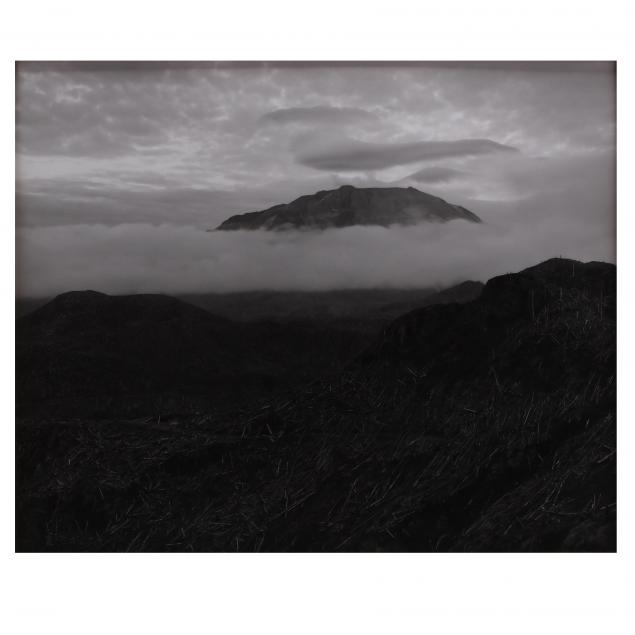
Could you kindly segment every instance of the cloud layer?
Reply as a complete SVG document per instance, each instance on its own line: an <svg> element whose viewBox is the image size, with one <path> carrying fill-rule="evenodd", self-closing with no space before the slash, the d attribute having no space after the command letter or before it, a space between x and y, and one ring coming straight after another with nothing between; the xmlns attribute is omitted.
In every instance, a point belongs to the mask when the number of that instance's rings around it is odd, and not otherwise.
<svg viewBox="0 0 635 635"><path fill-rule="evenodd" d="M561 253L582 259L611 258L614 219L615 67L599 63L416 63L340 64L36 63L18 65L16 115L19 294L48 294L85 286L110 291L199 291L256 288L325 288L332 286L418 285L491 275ZM208 234L204 231L234 214L257 210L346 183L361 186L411 185L473 210L487 222L478 228L459 223L411 229L352 228L318 235Z"/></svg>
<svg viewBox="0 0 635 635"><path fill-rule="evenodd" d="M267 113L261 117L261 121L279 124L302 124L306 125L319 124L325 124L354 123L362 121L374 121L377 119L374 114L361 108L343 107L323 106L318 105L310 107L302 107L282 108Z"/></svg>
<svg viewBox="0 0 635 635"><path fill-rule="evenodd" d="M484 139L464 139L452 141L423 141L411 143L368 143L356 141L339 142L333 147L306 155L301 155L298 159L301 164L327 171L357 171L374 170L413 163L450 158L460 158L499 152L518 152L515 148Z"/></svg>
<svg viewBox="0 0 635 635"><path fill-rule="evenodd" d="M468 175L466 172L453 168L438 166L433 166L428 168L423 168L414 173L410 174L405 178L422 183L429 184L444 183L462 178Z"/></svg>
<svg viewBox="0 0 635 635"><path fill-rule="evenodd" d="M496 224L485 227L461 221L440 225L423 225L412 228L357 227L311 233L226 232L206 233L196 227L137 224L112 227L89 225L23 229L19 236L24 256L18 263L18 287L21 295L28 297L50 296L68 289L92 289L113 293L160 292L164 293L229 291L257 289L311 289L444 286L468 279L485 280L500 273L517 270L556 255L577 257L582 250L586 259L609 260L614 256L611 233L592 236L580 225L565 222L558 228L569 237L564 241L554 233L554 225L542 219L530 224Z"/></svg>
<svg viewBox="0 0 635 635"><path fill-rule="evenodd" d="M531 175L517 167L516 186L521 196L511 201L467 201L469 207L484 219L483 225L462 221L406 227L356 227L318 232L207 232L193 225L123 223L115 225L87 224L21 228L18 232L18 291L23 296L49 296L66 290L91 288L112 293L163 292L167 293L227 291L255 289L319 289L392 286L418 287L450 284L467 279L485 280L500 273L517 270L558 255L586 260L614 260L613 177L606 160L588 159L572 166L566 161L550 166L548 186L538 195L531 195L535 179L545 179L539 173Z"/></svg>

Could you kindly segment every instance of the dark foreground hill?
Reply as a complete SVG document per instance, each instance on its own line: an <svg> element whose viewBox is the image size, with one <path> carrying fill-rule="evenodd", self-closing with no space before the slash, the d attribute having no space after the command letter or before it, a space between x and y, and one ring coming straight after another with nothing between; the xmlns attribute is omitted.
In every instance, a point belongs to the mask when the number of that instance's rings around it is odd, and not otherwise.
<svg viewBox="0 0 635 635"><path fill-rule="evenodd" d="M483 286L481 282L469 281L440 290L436 287L402 288L355 288L315 291L291 291L271 290L178 294L178 299L203 309L214 315L236 322L272 322L288 324L309 324L318 321L322 324L332 326L367 323L369 331L383 326L389 321L410 310L429 304L444 302L462 302L474 299L479 295ZM24 317L51 301L53 297L47 298L16 298L16 314L18 318Z"/></svg>
<svg viewBox="0 0 635 635"><path fill-rule="evenodd" d="M480 295L483 284L472 281L435 293L430 290L359 290L316 293L267 292L190 296L191 303L163 295L112 296L92 291L64 293L16 322L17 406L19 415L132 416L172 411L190 412L268 397L278 390L339 370L368 344L379 330L406 309L431 304L468 301Z"/></svg>
<svg viewBox="0 0 635 635"><path fill-rule="evenodd" d="M18 415L52 416L99 416L146 415L177 411L188 412L245 402L312 376L316 369L325 372L358 351L365 341L350 333L308 324L302 325L265 323L239 324L177 299L160 295L111 296L91 291L65 293L16 322L16 399ZM311 356L313 368L304 360Z"/></svg>
<svg viewBox="0 0 635 635"><path fill-rule="evenodd" d="M175 419L36 420L17 426L17 538L19 550L434 551L613 551L616 547L615 331L615 266L599 263L578 263L557 258L525 271L490 279L479 298L468 303L431 306L407 314L393 322L341 373L322 378L259 406Z"/></svg>
<svg viewBox="0 0 635 635"><path fill-rule="evenodd" d="M449 203L440 198L420 191L412 187L360 188L345 184L338 189L320 191L312 195L302 196L290 203L277 205L262 211L247 213L230 217L219 226L218 230L246 230L323 229L362 225L390 226L395 224L410 225L423 222L443 222L455 219L461 219L477 223L481 222L480 218L463 207Z"/></svg>

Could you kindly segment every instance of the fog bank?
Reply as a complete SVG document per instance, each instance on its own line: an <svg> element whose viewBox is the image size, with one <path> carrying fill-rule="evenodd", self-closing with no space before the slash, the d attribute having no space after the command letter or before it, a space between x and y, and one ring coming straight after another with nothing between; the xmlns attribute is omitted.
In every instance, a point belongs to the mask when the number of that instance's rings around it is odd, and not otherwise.
<svg viewBox="0 0 635 635"><path fill-rule="evenodd" d="M475 224L460 220L442 224L429 224L407 227L354 227L316 232L207 232L197 227L165 224L77 225L58 227L21 228L18 232L18 296L38 297L87 288L115 294L158 292L164 293L215 292L261 289L292 290L318 290L347 288L444 286L468 279L485 280L495 275L520 269L557 255L584 260L614 261L614 234L605 217L601 226L569 217L528 214L532 201L526 201L485 224Z"/></svg>

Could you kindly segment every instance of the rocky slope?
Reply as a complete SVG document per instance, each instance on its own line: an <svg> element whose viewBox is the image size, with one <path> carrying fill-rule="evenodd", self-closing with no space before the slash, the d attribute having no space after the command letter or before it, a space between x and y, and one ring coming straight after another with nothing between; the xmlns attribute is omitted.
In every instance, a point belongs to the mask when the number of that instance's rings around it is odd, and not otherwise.
<svg viewBox="0 0 635 635"><path fill-rule="evenodd" d="M443 222L455 219L461 219L476 223L481 222L480 218L468 210L413 188L362 188L346 185L334 190L327 190L303 196L287 204L280 204L265 210L230 217L219 226L217 230L253 230L318 229L337 228L358 225L409 225L425 222Z"/></svg>

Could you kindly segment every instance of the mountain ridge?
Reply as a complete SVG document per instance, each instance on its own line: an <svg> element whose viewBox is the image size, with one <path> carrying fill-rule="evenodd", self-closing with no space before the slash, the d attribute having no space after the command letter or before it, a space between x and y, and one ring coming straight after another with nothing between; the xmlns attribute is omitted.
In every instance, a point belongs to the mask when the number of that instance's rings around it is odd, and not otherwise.
<svg viewBox="0 0 635 635"><path fill-rule="evenodd" d="M490 278L480 294L472 301L422 307L393 320L362 353L334 374L317 366L314 354L324 350L324 340L314 341L304 362L309 378L253 404L237 393L226 409L212 396L206 408L187 413L160 402L129 419L114 412L95 418L46 403L38 416L22 418L16 428L16 551L128 551L399 552L616 551L616 537L615 316L616 270L613 264L553 259L521 271ZM113 344L104 343L104 331L99 329L91 352L79 331L52 342L47 327L39 332L42 357L18 366L18 385L39 373L46 387L71 389L95 365L112 361ZM202 314L181 307L191 319L181 328L157 332L143 348L137 375L146 376L159 359L152 344L160 339L180 353L169 358L178 361L201 354L201 337L209 330L196 327ZM123 345L137 346L149 323L132 325L126 311ZM83 368L70 378L61 363L79 346ZM101 303L100 295L69 295L62 302L87 300L86 304ZM220 376L210 367L202 390L212 390ZM151 305L171 306L166 318L182 310L172 301L150 300ZM37 343L29 329L22 354L31 354ZM280 340L269 352L286 366ZM113 378L134 380L117 362ZM210 342L222 353L228 333ZM204 353L195 375L206 370L209 353ZM235 343L241 347L249 332L239 329ZM117 391L116 398L132 399L131 391ZM299 339L288 346L298 356ZM257 340L268 347L269 332ZM285 324L283 334L287 342L291 330ZM251 367L254 348L247 349Z"/></svg>
<svg viewBox="0 0 635 635"><path fill-rule="evenodd" d="M410 225L422 222L446 222L450 220L460 219L475 223L483 222L476 214L459 205L454 205L442 199L411 187L358 188L348 184L333 190L321 190L312 195L304 195L286 204L278 204L264 210L232 216L219 225L215 231L240 230L257 230L318 229L339 228L360 225L376 225L386 227L393 225Z"/></svg>

